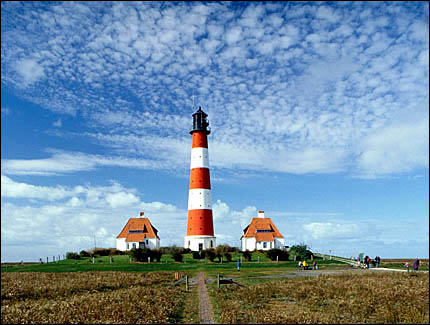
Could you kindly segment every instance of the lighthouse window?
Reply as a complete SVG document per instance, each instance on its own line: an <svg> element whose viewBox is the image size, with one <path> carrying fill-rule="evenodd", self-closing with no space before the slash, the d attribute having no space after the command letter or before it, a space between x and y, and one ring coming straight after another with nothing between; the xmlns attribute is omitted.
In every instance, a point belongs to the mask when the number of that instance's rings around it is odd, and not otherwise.
<svg viewBox="0 0 430 325"><path fill-rule="evenodd" d="M144 233L144 230L129 230L128 233Z"/></svg>
<svg viewBox="0 0 430 325"><path fill-rule="evenodd" d="M257 230L257 233L262 233L271 232L271 230Z"/></svg>

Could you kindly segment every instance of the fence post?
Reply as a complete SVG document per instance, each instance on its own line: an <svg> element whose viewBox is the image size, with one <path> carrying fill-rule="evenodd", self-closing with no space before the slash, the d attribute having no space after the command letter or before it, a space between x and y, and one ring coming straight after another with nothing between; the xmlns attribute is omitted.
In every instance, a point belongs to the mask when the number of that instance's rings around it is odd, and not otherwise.
<svg viewBox="0 0 430 325"><path fill-rule="evenodd" d="M188 290L188 275L185 275L186 290L187 292Z"/></svg>
<svg viewBox="0 0 430 325"><path fill-rule="evenodd" d="M49 258L47 256L46 260L47 262L46 263L50 262L49 261Z"/></svg>
<svg viewBox="0 0 430 325"><path fill-rule="evenodd" d="M278 263L279 259L278 261L278 255L276 259Z"/></svg>
<svg viewBox="0 0 430 325"><path fill-rule="evenodd" d="M150 263L150 257L148 255L148 263Z"/></svg>
<svg viewBox="0 0 430 325"><path fill-rule="evenodd" d="M240 258L240 264L242 264L242 255Z"/></svg>
<svg viewBox="0 0 430 325"><path fill-rule="evenodd" d="M92 260L93 265L95 262L95 257L93 255Z"/></svg>
<svg viewBox="0 0 430 325"><path fill-rule="evenodd" d="M55 256L53 256L53 262L55 262Z"/></svg>
<svg viewBox="0 0 430 325"><path fill-rule="evenodd" d="M112 256L110 256L110 264L112 264Z"/></svg>
<svg viewBox="0 0 430 325"><path fill-rule="evenodd" d="M220 286L220 276L218 273L217 278L217 287L219 290Z"/></svg>
<svg viewBox="0 0 430 325"><path fill-rule="evenodd" d="M258 256L258 264L260 260L260 256Z"/></svg>
<svg viewBox="0 0 430 325"><path fill-rule="evenodd" d="M221 257L221 265L223 262L223 257Z"/></svg>

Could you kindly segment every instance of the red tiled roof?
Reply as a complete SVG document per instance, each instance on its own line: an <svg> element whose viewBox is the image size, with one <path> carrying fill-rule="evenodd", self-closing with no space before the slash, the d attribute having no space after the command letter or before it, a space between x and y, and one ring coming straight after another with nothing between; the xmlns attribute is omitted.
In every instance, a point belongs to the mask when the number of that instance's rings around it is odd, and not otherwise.
<svg viewBox="0 0 430 325"><path fill-rule="evenodd" d="M148 218L130 218L117 238L125 238L127 242L132 242L143 241L148 238L159 238L157 234L158 231L151 224ZM130 230L134 231L139 230L143 231L147 231L143 233L129 233Z"/></svg>
<svg viewBox="0 0 430 325"><path fill-rule="evenodd" d="M260 241L273 241L275 236L274 235L273 233L256 233L255 237L257 242Z"/></svg>
<svg viewBox="0 0 430 325"><path fill-rule="evenodd" d="M279 238L283 238L283 237L270 218L252 218L251 222L244 230L244 234L242 237L248 238L252 237L256 237L256 241L272 241L274 237ZM270 232L257 232L257 230L270 230ZM264 238L264 239L259 240L259 238ZM265 238L267 238L272 238L269 240Z"/></svg>

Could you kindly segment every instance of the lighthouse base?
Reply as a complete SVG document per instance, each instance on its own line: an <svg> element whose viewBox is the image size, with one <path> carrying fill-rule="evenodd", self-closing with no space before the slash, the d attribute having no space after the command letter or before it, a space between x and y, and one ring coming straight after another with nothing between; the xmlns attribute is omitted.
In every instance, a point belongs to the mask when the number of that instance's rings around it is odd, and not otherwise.
<svg viewBox="0 0 430 325"><path fill-rule="evenodd" d="M184 248L188 248L192 251L198 251L205 250L211 248L215 249L216 245L216 237L212 236L198 235L194 235L196 236L185 236L184 241Z"/></svg>

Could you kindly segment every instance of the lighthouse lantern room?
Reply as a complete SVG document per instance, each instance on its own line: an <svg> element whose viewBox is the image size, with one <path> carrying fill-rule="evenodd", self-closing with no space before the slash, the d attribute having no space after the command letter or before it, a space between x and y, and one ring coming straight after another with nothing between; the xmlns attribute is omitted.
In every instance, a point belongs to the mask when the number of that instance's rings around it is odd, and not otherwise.
<svg viewBox="0 0 430 325"><path fill-rule="evenodd" d="M190 163L190 179L188 205L188 215L186 235L184 239L184 247L195 251L199 251L216 247L216 237L214 236L212 211L211 202L211 189L209 168L208 147L207 137L210 133L209 123L207 120L207 114L202 111L201 106L193 115L193 126L190 132L192 136L191 165Z"/></svg>

